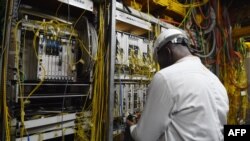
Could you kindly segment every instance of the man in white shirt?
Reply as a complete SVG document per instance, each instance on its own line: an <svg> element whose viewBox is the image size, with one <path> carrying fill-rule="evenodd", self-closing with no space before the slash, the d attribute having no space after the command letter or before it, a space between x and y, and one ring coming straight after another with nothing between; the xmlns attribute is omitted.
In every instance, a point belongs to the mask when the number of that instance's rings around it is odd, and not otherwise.
<svg viewBox="0 0 250 141"><path fill-rule="evenodd" d="M154 45L154 54L160 66L161 70L156 73L149 87L147 101L140 119L138 123L130 126L130 128L132 137L137 141L223 141L223 125L227 123L227 114L229 109L228 98L226 90L218 78L203 65L198 57L192 56L188 48L189 44L189 41L184 31L173 29L168 29L159 35Z"/></svg>

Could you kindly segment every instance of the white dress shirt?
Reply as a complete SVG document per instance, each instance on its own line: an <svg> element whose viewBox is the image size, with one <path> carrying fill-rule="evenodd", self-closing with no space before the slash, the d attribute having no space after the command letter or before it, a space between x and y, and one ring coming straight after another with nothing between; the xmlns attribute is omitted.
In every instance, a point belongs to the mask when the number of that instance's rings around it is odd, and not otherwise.
<svg viewBox="0 0 250 141"><path fill-rule="evenodd" d="M130 127L132 137L137 141L223 141L223 125L227 123L227 115L229 108L229 103L227 93L225 88L217 77L212 73L203 65L198 57L188 56L181 59L174 64L157 72L154 77L148 89L148 98L141 117L137 125L134 125Z"/></svg>

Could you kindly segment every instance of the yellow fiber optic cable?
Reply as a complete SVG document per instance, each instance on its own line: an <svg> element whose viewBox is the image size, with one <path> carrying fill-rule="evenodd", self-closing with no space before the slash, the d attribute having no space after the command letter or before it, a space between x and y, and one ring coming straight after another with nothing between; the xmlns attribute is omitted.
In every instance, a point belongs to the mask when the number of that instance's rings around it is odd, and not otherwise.
<svg viewBox="0 0 250 141"><path fill-rule="evenodd" d="M190 4L180 4L180 3L178 4L182 7L188 8L189 7L199 7L206 4L206 2L207 4L209 0L203 0L203 1L199 3L200 2L193 3L193 2Z"/></svg>
<svg viewBox="0 0 250 141"><path fill-rule="evenodd" d="M3 106L4 110L3 114L5 131L5 137L6 141L10 141L11 140L10 137L10 123L9 112L7 102L7 67L6 67L8 63L7 61L8 61L7 57L7 53L5 51L4 56L4 60L3 75Z"/></svg>

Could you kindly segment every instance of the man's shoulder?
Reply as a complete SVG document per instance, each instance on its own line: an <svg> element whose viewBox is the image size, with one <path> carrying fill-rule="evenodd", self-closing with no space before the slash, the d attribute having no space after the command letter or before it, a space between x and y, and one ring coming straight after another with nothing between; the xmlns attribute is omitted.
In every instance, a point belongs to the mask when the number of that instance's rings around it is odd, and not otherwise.
<svg viewBox="0 0 250 141"><path fill-rule="evenodd" d="M154 80L157 81L161 81L165 83L167 81L171 80L173 75L174 76L177 74L175 72L168 69L169 68L165 68L157 72L154 76Z"/></svg>
<svg viewBox="0 0 250 141"><path fill-rule="evenodd" d="M174 64L175 65L172 65L163 69L161 69L161 70L156 73L158 73L164 76L169 76L170 74L170 76L175 74L180 73L178 72L182 70Z"/></svg>

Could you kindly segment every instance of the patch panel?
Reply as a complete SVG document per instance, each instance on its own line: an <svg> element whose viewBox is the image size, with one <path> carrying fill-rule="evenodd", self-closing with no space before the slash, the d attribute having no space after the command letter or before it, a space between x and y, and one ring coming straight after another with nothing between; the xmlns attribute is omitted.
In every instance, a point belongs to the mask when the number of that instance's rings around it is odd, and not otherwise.
<svg viewBox="0 0 250 141"><path fill-rule="evenodd" d="M51 36L40 35L39 38L38 56L39 56L37 71L37 75L38 79L53 80L62 80L75 81L76 79L76 67L74 64L76 61L76 41L71 39L72 40L70 40L66 38L54 38Z"/></svg>
<svg viewBox="0 0 250 141"><path fill-rule="evenodd" d="M131 67L132 69L145 70L145 72L149 72L153 71L153 67L150 68L154 63L152 59L152 41L149 40L145 38L122 32L116 32L117 38L116 60L116 65L128 67Z"/></svg>
<svg viewBox="0 0 250 141"><path fill-rule="evenodd" d="M145 84L140 84L142 85L136 84L116 84L115 87L115 98L114 107L116 110L114 111L120 111L115 113L115 117L120 116L127 116L127 115L135 113L137 111L142 111L144 106L145 106L146 96L147 85Z"/></svg>

